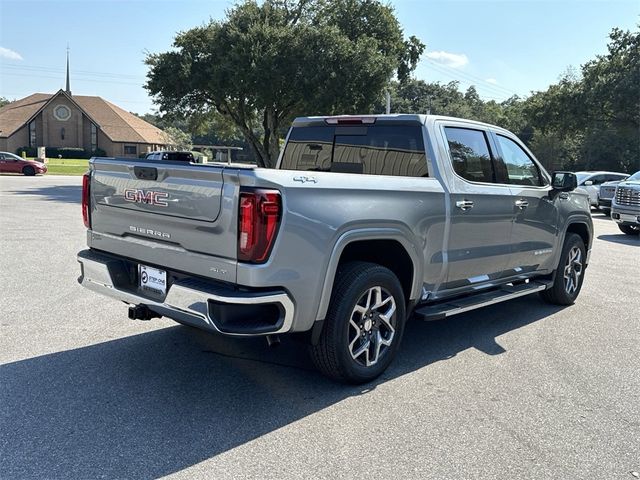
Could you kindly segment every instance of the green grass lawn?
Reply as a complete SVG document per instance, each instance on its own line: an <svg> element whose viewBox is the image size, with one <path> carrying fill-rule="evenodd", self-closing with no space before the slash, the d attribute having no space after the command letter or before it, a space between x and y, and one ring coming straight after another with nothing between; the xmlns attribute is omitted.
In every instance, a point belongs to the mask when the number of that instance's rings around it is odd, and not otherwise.
<svg viewBox="0 0 640 480"><path fill-rule="evenodd" d="M47 174L52 175L83 175L88 169L88 160L84 159L59 159L53 158L48 160L47 166L48 170Z"/></svg>

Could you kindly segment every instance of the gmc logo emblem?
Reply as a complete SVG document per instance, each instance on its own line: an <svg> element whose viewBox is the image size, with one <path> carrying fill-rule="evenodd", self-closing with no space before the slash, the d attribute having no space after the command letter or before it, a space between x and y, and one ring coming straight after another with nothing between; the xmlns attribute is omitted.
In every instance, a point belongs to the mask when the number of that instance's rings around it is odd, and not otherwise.
<svg viewBox="0 0 640 480"><path fill-rule="evenodd" d="M124 194L124 199L129 202L140 203L164 207L168 207L168 202L166 201L169 197L169 194L164 192L146 191L139 189L125 189Z"/></svg>

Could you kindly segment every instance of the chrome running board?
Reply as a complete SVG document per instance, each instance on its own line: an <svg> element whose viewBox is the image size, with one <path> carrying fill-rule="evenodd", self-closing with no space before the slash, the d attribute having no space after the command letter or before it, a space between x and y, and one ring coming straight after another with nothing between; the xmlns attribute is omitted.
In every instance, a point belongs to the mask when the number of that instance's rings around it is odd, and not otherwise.
<svg viewBox="0 0 640 480"><path fill-rule="evenodd" d="M506 285L498 289L475 294L461 298L449 300L444 300L438 303L418 307L414 312L414 316L419 319L426 321L431 321L440 320L455 315L490 305L502 302L544 290L549 287L551 282L545 282L537 280L515 286L511 285Z"/></svg>

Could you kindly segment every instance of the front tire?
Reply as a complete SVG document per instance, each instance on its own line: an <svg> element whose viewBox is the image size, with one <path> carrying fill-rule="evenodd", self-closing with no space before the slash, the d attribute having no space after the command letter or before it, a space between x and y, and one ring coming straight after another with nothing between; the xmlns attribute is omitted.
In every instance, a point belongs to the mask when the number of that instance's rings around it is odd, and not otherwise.
<svg viewBox="0 0 640 480"><path fill-rule="evenodd" d="M379 376L389 365L397 353L403 334L406 314L405 301L401 284L393 272L386 268L376 264L365 262L349 262L339 268L324 326L317 344L311 346L311 357L318 370L328 377L341 382L358 384L368 382Z"/></svg>
<svg viewBox="0 0 640 480"><path fill-rule="evenodd" d="M33 176L36 174L35 169L31 166L25 166L22 171L22 173L26 176Z"/></svg>
<svg viewBox="0 0 640 480"><path fill-rule="evenodd" d="M546 302L557 305L570 305L574 303L581 290L584 278L586 255L586 250L584 242L580 236L574 233L567 234L552 287L540 293L541 296Z"/></svg>
<svg viewBox="0 0 640 480"><path fill-rule="evenodd" d="M624 233L628 235L639 235L640 233L640 227L632 225L619 224L618 226L620 230Z"/></svg>

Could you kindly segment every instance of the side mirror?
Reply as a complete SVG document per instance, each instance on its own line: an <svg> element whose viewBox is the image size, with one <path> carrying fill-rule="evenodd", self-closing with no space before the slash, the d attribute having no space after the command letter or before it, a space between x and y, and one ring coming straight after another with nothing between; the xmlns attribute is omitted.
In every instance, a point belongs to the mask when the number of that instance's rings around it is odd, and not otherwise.
<svg viewBox="0 0 640 480"><path fill-rule="evenodd" d="M593 185L593 181L589 180L587 181L585 181L584 184L586 186L591 186Z"/></svg>
<svg viewBox="0 0 640 480"><path fill-rule="evenodd" d="M560 171L558 172L554 172L552 176L552 189L560 191L571 191L577 188L577 178L575 174L571 172L566 172Z"/></svg>

